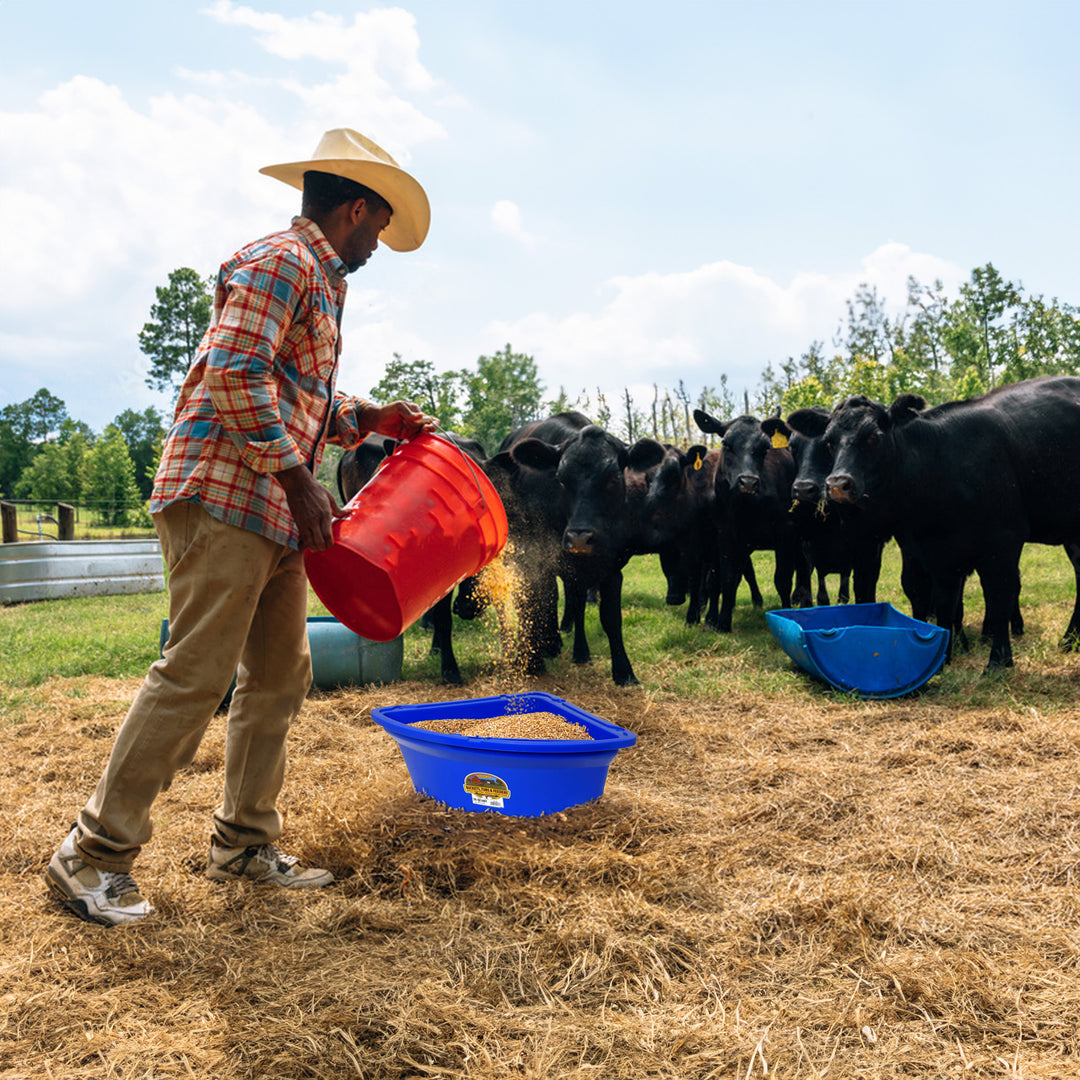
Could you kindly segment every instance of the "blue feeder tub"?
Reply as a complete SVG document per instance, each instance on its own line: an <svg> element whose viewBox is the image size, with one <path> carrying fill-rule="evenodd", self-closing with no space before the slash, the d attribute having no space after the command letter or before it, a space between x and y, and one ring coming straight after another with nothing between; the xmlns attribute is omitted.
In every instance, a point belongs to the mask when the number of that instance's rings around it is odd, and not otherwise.
<svg viewBox="0 0 1080 1080"><path fill-rule="evenodd" d="M803 609L782 609L765 613L768 627L785 652L800 668L838 689L869 698L887 698L905 695L921 686L938 671L944 662L948 641L948 630L907 616L888 603L825 606Z"/></svg>
<svg viewBox="0 0 1080 1080"><path fill-rule="evenodd" d="M599 798L604 791L608 770L619 749L634 745L637 736L548 693L531 693L372 709L372 718L397 741L416 791L452 808L527 817L553 813ZM483 738L442 733L413 727L417 722L436 719L476 719L531 712L552 712L586 728L592 740Z"/></svg>

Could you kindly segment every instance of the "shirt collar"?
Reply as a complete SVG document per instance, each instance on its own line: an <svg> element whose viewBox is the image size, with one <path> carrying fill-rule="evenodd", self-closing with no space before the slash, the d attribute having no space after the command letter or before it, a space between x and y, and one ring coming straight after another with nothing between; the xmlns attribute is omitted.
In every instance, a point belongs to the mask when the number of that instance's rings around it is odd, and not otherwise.
<svg viewBox="0 0 1080 1080"><path fill-rule="evenodd" d="M318 225L313 221L302 216L297 216L292 219L292 228L307 244L323 267L329 278L337 284L341 283L348 272L346 265L331 245Z"/></svg>

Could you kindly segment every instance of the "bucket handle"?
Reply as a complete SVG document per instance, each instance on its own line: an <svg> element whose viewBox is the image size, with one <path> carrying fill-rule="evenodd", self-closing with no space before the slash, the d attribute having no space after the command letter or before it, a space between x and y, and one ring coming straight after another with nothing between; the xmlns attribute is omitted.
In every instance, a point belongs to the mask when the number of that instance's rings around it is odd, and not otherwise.
<svg viewBox="0 0 1080 1080"><path fill-rule="evenodd" d="M477 464L468 454L449 437L450 433L445 430L442 426L437 424L432 434L446 436L443 441L459 453L471 475L480 498L485 512L489 510L485 493L477 474ZM407 441L403 441L401 445L405 445Z"/></svg>

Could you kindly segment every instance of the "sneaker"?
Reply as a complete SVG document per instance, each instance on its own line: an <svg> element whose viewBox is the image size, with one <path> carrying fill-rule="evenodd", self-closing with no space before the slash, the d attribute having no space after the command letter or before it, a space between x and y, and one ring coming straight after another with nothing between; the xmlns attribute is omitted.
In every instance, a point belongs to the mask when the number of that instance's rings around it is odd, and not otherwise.
<svg viewBox="0 0 1080 1080"><path fill-rule="evenodd" d="M301 867L296 856L285 855L274 843L235 849L212 844L206 873L209 878L219 881L249 880L254 882L274 884L287 889L318 888L328 885L334 881L333 875L325 869Z"/></svg>
<svg viewBox="0 0 1080 1080"><path fill-rule="evenodd" d="M133 923L153 912L153 907L139 892L136 883L129 873L100 870L86 863L79 854L75 841L75 828L74 828L51 859L46 872L47 885L67 908L86 921L112 926Z"/></svg>

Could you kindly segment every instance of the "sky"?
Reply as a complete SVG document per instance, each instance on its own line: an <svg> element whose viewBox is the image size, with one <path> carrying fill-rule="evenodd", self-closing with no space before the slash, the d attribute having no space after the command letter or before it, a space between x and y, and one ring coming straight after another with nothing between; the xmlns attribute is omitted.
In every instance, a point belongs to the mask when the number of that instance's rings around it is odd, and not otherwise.
<svg viewBox="0 0 1080 1080"><path fill-rule="evenodd" d="M1028 292L1080 305L1080 64L1080 5L1068 0L895 1L551 0L541 5L495 0L402 0L401 6L295 0L171 2L0 0L0 405L23 401L44 386L97 432L125 409L169 408L171 398L149 389L137 335L170 271L186 265L207 276L246 242L284 227L299 210L299 192L258 172L263 165L309 158L325 129L350 126L378 142L424 185L433 208L430 234L418 252L380 250L348 283L339 389L366 396L394 354L449 371L508 346L533 356L548 397L651 401L654 385L697 393L726 377L733 394L753 393L762 372L820 340L829 349L857 286L871 284L894 310L903 305L906 278L943 282L949 295L987 261Z"/></svg>

